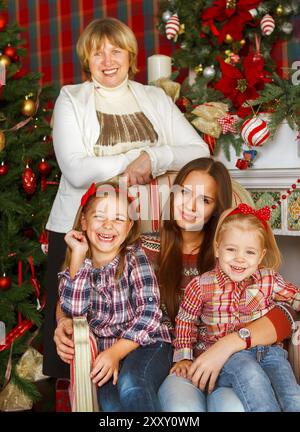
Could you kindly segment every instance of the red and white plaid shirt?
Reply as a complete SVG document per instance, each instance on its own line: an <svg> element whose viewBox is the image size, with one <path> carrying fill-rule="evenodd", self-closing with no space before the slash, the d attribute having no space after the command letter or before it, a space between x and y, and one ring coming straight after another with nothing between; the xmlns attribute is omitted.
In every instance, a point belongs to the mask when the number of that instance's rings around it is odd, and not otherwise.
<svg viewBox="0 0 300 432"><path fill-rule="evenodd" d="M232 281L217 265L214 270L207 272L200 276L195 277L186 288L184 296L176 320L176 333L174 358L175 362L185 359L192 359L200 354L225 335L241 328L244 324L255 320L263 316L275 306L275 302L285 302L291 305L293 309L300 311L300 289L293 284L285 281L281 275L269 269L262 268L244 281L237 283ZM205 324L207 331L201 335L198 331L200 320Z"/></svg>
<svg viewBox="0 0 300 432"><path fill-rule="evenodd" d="M124 270L120 279L116 281L115 276L120 257L118 256L110 263L100 268L93 268L91 260L86 259L83 265L71 280L68 268L59 274L59 285L60 303L63 311L69 315L74 316L85 315L93 332L98 338L98 349L104 350L110 347L121 338L129 339L143 346L159 341L172 343L167 326L162 323L162 313L160 307L160 296L156 277L145 253L141 247L137 246L127 247Z"/></svg>

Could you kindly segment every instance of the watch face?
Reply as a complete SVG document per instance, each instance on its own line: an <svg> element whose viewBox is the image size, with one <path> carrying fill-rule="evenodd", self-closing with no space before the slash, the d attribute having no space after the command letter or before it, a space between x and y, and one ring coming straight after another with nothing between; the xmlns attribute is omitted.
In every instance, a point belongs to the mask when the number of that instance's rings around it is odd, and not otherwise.
<svg viewBox="0 0 300 432"><path fill-rule="evenodd" d="M239 334L242 339L246 339L246 338L250 337L251 333L250 332L247 328L242 328L239 330Z"/></svg>

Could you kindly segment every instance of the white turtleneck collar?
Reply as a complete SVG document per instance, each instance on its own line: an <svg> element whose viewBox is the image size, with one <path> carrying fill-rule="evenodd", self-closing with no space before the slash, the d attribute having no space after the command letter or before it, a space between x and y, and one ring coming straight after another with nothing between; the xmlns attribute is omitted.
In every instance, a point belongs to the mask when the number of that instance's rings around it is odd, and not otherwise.
<svg viewBox="0 0 300 432"><path fill-rule="evenodd" d="M118 98L124 96L125 93L129 91L128 80L128 75L127 75L123 82L119 85L115 87L106 87L99 83L96 79L92 77L92 81L93 81L95 85L95 89L96 89L98 94L103 97L107 97L111 98L114 97Z"/></svg>

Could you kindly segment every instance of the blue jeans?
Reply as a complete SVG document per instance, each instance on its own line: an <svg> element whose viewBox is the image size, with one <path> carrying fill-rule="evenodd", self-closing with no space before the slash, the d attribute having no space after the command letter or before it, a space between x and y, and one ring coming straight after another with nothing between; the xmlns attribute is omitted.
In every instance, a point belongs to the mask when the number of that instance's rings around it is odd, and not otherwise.
<svg viewBox="0 0 300 432"><path fill-rule="evenodd" d="M237 412L245 412L242 404L234 392L231 388L218 388L208 395L195 386L187 379L181 377L177 377L176 374L172 374L165 379L159 390L158 395L161 407L164 412Z"/></svg>
<svg viewBox="0 0 300 432"><path fill-rule="evenodd" d="M98 401L102 411L109 412L159 412L161 409L157 394L159 388L164 379L167 375L172 364L172 348L171 344L163 342L156 342L156 343L141 347L132 352L123 360L121 365L117 384L114 386L111 380L97 390Z"/></svg>
<svg viewBox="0 0 300 432"><path fill-rule="evenodd" d="M236 353L226 362L220 374L217 384L222 387L232 387L242 402L246 411L255 412L276 412L280 411L289 412L300 412L300 387L297 383L291 367L287 359L287 352L279 346L259 346Z"/></svg>

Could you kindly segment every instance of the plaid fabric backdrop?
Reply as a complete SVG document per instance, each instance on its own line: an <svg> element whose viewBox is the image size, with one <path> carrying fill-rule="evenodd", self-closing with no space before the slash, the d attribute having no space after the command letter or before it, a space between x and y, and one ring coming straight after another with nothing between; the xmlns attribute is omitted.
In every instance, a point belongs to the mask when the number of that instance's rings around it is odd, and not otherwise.
<svg viewBox="0 0 300 432"><path fill-rule="evenodd" d="M140 71L136 78L139 82L146 83L146 65L147 57L156 53L172 55L173 44L164 37L160 36L156 28L158 13L158 0L8 0L8 6L10 21L15 21L24 28L23 36L27 42L27 58L23 61L30 71L39 71L43 73L43 83L53 83L60 85L81 82L83 77L80 68L76 53L75 46L80 33L91 19L107 16L114 16L126 22L133 30L138 40L139 52L138 62ZM294 60L300 60L300 14L294 20L295 34L294 38L289 44L285 43L278 45L273 53L279 66L289 67Z"/></svg>
<svg viewBox="0 0 300 432"><path fill-rule="evenodd" d="M8 5L10 21L17 21L25 30L22 36L26 39L28 55L23 64L33 71L41 71L43 75L43 83L55 83L59 85L81 82L83 78L76 52L75 46L81 31L92 19L108 16L116 17L127 23L133 30L138 40L139 52L138 63L140 71L136 77L137 81L146 83L146 59L154 53L168 54L172 53L172 46L166 38L160 36L156 28L158 12L158 0L9 0Z"/></svg>

